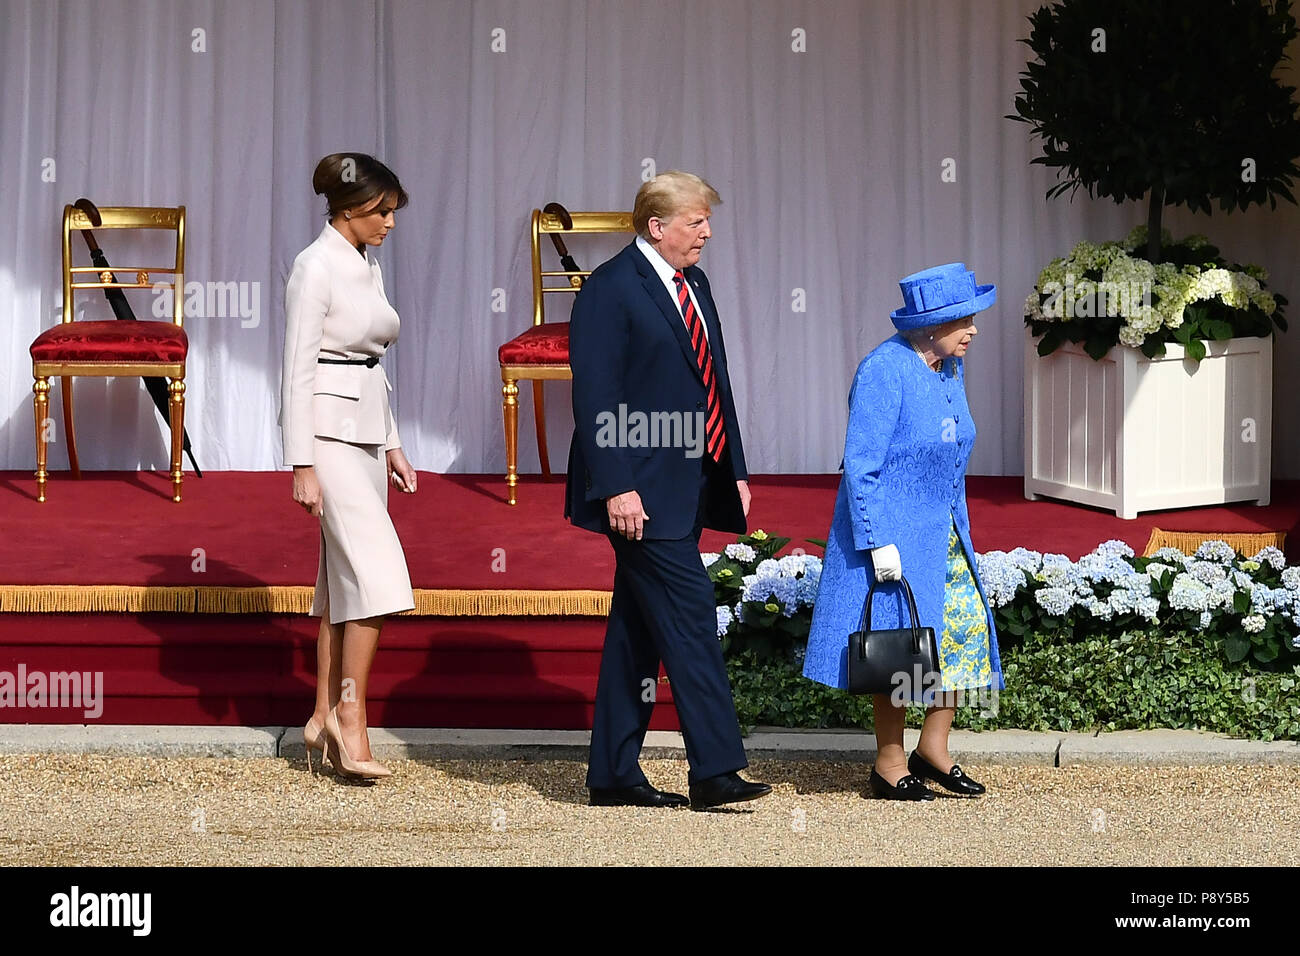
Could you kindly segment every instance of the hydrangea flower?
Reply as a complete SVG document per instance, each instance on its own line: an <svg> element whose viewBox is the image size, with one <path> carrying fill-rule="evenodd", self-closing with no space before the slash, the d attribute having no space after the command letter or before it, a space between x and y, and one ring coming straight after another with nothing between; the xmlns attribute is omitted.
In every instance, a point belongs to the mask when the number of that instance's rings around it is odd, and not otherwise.
<svg viewBox="0 0 1300 956"><path fill-rule="evenodd" d="M724 605L716 608L716 614L717 636L720 638L726 635L735 619L730 607Z"/></svg>
<svg viewBox="0 0 1300 956"><path fill-rule="evenodd" d="M1068 589L1057 587L1046 587L1035 592L1035 600L1044 611L1055 616L1063 616L1069 613L1074 604L1074 597Z"/></svg>
<svg viewBox="0 0 1300 956"><path fill-rule="evenodd" d="M1185 566L1189 560L1188 556L1180 550L1172 547L1162 547L1151 556L1153 560L1170 564L1180 567Z"/></svg>
<svg viewBox="0 0 1300 956"><path fill-rule="evenodd" d="M1227 580L1228 570L1224 565L1207 560L1196 559L1191 561L1187 566L1186 571L1203 584L1212 585Z"/></svg>
<svg viewBox="0 0 1300 956"><path fill-rule="evenodd" d="M1101 544L1095 549L1095 553L1101 555L1116 557L1130 558L1135 556L1135 552L1128 544L1121 540L1115 539L1111 539Z"/></svg>
<svg viewBox="0 0 1300 956"><path fill-rule="evenodd" d="M1256 614L1250 614L1242 618L1242 628L1248 633L1257 633L1264 630L1266 623L1265 619L1262 615Z"/></svg>
<svg viewBox="0 0 1300 956"><path fill-rule="evenodd" d="M1266 546L1251 558L1261 565L1266 564L1275 570L1282 570L1286 565L1285 556L1282 551L1273 546Z"/></svg>
<svg viewBox="0 0 1300 956"><path fill-rule="evenodd" d="M711 552L709 553L701 553L701 559L704 567L710 567L720 559L721 555L718 553Z"/></svg>
<svg viewBox="0 0 1300 956"><path fill-rule="evenodd" d="M1300 591L1300 566L1285 568L1281 575L1281 580L1284 587L1289 590L1294 591Z"/></svg>
<svg viewBox="0 0 1300 956"><path fill-rule="evenodd" d="M727 556L735 560L743 562L749 562L755 560L756 554L753 548L748 545L737 543L726 545L724 551Z"/></svg>
<svg viewBox="0 0 1300 956"><path fill-rule="evenodd" d="M1188 573L1180 573L1174 580L1168 597L1170 605L1176 610L1184 610L1202 612L1207 610L1212 589Z"/></svg>
<svg viewBox="0 0 1300 956"><path fill-rule="evenodd" d="M1203 561L1213 561L1229 565L1236 557L1236 552L1232 547L1222 540L1210 540L1202 543L1192 556Z"/></svg>

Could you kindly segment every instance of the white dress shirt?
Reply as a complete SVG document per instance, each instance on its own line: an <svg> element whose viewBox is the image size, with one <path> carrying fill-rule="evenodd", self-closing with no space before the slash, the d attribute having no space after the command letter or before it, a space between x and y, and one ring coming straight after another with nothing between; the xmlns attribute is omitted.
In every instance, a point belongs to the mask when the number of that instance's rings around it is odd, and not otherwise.
<svg viewBox="0 0 1300 956"><path fill-rule="evenodd" d="M677 270L667 262L657 250L641 236L637 236L635 242L638 249L646 258L660 278L674 303L678 303L678 292L674 277ZM708 341L708 332L702 311L692 289L690 280L686 279L684 284L693 303L706 339ZM685 326L685 319L683 314L683 323Z"/></svg>

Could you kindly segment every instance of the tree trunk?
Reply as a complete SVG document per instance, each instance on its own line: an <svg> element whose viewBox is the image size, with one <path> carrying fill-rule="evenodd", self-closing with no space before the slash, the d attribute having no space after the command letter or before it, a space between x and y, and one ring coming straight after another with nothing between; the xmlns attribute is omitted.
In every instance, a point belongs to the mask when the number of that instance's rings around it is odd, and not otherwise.
<svg viewBox="0 0 1300 956"><path fill-rule="evenodd" d="M1160 262L1162 250L1161 243L1161 222L1164 194L1163 185L1154 185L1150 191L1147 227L1148 231L1146 255L1147 260L1154 264Z"/></svg>

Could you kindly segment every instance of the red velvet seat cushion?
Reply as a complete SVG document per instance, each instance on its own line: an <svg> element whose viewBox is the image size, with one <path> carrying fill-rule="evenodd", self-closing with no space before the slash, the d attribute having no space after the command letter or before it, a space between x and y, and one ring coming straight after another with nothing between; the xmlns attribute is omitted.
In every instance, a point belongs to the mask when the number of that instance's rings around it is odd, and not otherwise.
<svg viewBox="0 0 1300 956"><path fill-rule="evenodd" d="M147 362L170 363L184 362L187 354L188 341L185 331L170 321L104 320L61 323L41 333L29 348L34 362Z"/></svg>
<svg viewBox="0 0 1300 956"><path fill-rule="evenodd" d="M567 365L569 361L569 322L559 323L546 323L532 327L498 349L499 362L503 365Z"/></svg>

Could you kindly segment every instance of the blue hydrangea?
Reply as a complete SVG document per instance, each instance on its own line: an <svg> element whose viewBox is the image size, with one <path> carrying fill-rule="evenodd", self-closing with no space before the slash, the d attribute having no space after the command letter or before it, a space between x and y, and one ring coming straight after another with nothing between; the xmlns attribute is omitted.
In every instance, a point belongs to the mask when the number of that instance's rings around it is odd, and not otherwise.
<svg viewBox="0 0 1300 956"><path fill-rule="evenodd" d="M761 578L766 577L774 577L781 574L781 568L778 562L773 559L769 558L759 562L755 570L755 574Z"/></svg>
<svg viewBox="0 0 1300 956"><path fill-rule="evenodd" d="M1024 572L1032 575L1041 569L1043 557L1041 553L1018 546L1006 555L1012 565ZM1002 552L992 552L990 553L1002 554Z"/></svg>
<svg viewBox="0 0 1300 956"><path fill-rule="evenodd" d="M1199 629L1206 629L1211 624L1212 618L1212 613L1209 611L1204 611L1199 615L1198 626Z"/></svg>
<svg viewBox="0 0 1300 956"><path fill-rule="evenodd" d="M1153 560L1180 567L1185 566L1189 560L1187 555L1178 549L1170 547L1162 547L1151 556Z"/></svg>
<svg viewBox="0 0 1300 956"><path fill-rule="evenodd" d="M1271 546L1266 546L1251 558L1262 565L1267 564L1275 570L1282 570L1286 565L1285 557L1282 551L1275 547Z"/></svg>
<svg viewBox="0 0 1300 956"><path fill-rule="evenodd" d="M1206 561L1212 561L1227 564L1231 563L1236 557L1236 552L1232 547L1222 540L1210 540L1202 543L1194 553L1194 557Z"/></svg>
<svg viewBox="0 0 1300 956"><path fill-rule="evenodd" d="M1046 587L1035 592L1035 600L1044 611L1055 616L1066 616L1074 605L1074 597L1070 590L1058 587Z"/></svg>
<svg viewBox="0 0 1300 956"><path fill-rule="evenodd" d="M1232 583L1226 580L1216 581L1211 587L1206 606L1211 609L1224 608L1229 608L1233 606L1237 589Z"/></svg>
<svg viewBox="0 0 1300 956"><path fill-rule="evenodd" d="M1287 567L1281 574L1281 580L1284 587L1289 590L1294 591L1300 591L1300 566Z"/></svg>
<svg viewBox="0 0 1300 956"><path fill-rule="evenodd" d="M717 632L717 636L720 638L726 635L735 618L730 607L724 605L716 608Z"/></svg>
<svg viewBox="0 0 1300 956"><path fill-rule="evenodd" d="M977 571L983 591L992 608L1000 608L1010 603L1025 583L1025 572L1021 566L1014 563L1006 553L999 551L976 555Z"/></svg>
<svg viewBox="0 0 1300 956"><path fill-rule="evenodd" d="M1189 562L1186 571L1203 584L1212 585L1218 582L1227 580L1228 570L1224 565L1205 560L1200 559Z"/></svg>
<svg viewBox="0 0 1300 956"><path fill-rule="evenodd" d="M1134 550L1122 540L1112 539L1101 544L1095 549L1095 553L1101 555L1109 557L1117 557L1132 558L1135 554Z"/></svg>

